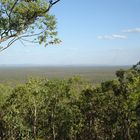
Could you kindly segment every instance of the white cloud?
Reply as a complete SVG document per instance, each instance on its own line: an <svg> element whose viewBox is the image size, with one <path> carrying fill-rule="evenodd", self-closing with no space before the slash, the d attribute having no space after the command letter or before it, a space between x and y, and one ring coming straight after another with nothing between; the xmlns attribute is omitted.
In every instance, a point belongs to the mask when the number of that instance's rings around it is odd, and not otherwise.
<svg viewBox="0 0 140 140"><path fill-rule="evenodd" d="M105 40L109 40L122 39L127 39L127 36L122 34L114 34L110 35L101 35L97 37L98 39ZM120 32L127 33L140 33L140 28L133 28L131 29L125 29Z"/></svg>
<svg viewBox="0 0 140 140"><path fill-rule="evenodd" d="M113 39L112 36L105 35L103 36L99 36L96 38L100 39L104 39L111 40Z"/></svg>
<svg viewBox="0 0 140 140"><path fill-rule="evenodd" d="M97 38L100 39L110 40L119 39L127 39L127 36L123 35L115 34L111 35L98 36Z"/></svg>
<svg viewBox="0 0 140 140"><path fill-rule="evenodd" d="M126 39L128 37L124 35L113 34L115 35L112 35L114 39Z"/></svg>
<svg viewBox="0 0 140 140"><path fill-rule="evenodd" d="M122 32L127 33L140 33L140 28L134 28L132 29L127 29L122 31Z"/></svg>

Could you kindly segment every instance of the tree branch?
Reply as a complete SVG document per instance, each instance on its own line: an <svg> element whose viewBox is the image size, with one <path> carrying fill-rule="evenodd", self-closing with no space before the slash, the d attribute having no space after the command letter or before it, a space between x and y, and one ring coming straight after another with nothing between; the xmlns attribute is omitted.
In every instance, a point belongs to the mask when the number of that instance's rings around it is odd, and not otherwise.
<svg viewBox="0 0 140 140"><path fill-rule="evenodd" d="M51 7L60 1L61 0L57 0L53 2L53 0L52 0L49 2L50 4L48 8L45 12L45 13L49 11Z"/></svg>
<svg viewBox="0 0 140 140"><path fill-rule="evenodd" d="M0 48L0 52L1 52L5 50L11 46L14 42L23 38L31 37L40 35L41 34L46 30L44 30L40 32L35 34L29 34L21 36L18 37L18 34L15 34L15 35L4 38L5 40L6 42L6 40L12 38L10 37L14 37L8 44L7 46L2 48L1 50ZM0 42L3 42L4 40L1 41L0 39Z"/></svg>
<svg viewBox="0 0 140 140"><path fill-rule="evenodd" d="M27 16L22 13L21 13L21 17L16 15L20 14L20 13L16 13L16 11L14 11L15 7L19 5L17 4L23 1L18 0L14 0L11 5L9 1L8 5L9 3L9 7L8 8L7 4L5 8L3 4L2 6L4 7L0 10L4 12L3 13L1 16L2 18L1 22L1 26L2 26L0 30L0 45L3 41L4 42L11 40L10 41L7 45L6 47L2 47L0 50L0 52L10 47L13 43L19 39L21 39L25 38L25 41L27 37L32 37L41 35L43 36L45 34L43 34L47 28L45 30L41 31L38 33L34 34L30 33L30 34L27 33L27 29L29 29L30 25L31 25L37 21L35 20L37 20L42 17L45 17L47 12L51 9L51 7L60 1L61 0L50 0L47 2L46 3L47 8L45 9L44 10L41 6L40 8L42 8L41 10L37 12L36 10L31 11L27 12L25 10L25 14L27 13L30 15L28 16L27 14ZM47 30L50 30L50 32L53 32L52 29L54 30L55 28L53 24L52 27L52 28ZM48 25L44 25L45 27L50 26ZM52 38L53 34L52 36L48 33ZM40 38L37 39L40 41ZM14 17L16 19L13 19L13 17ZM21 22L19 22L20 20L21 18ZM18 16L16 17L13 16ZM49 20L48 18L47 20Z"/></svg>
<svg viewBox="0 0 140 140"><path fill-rule="evenodd" d="M0 52L4 51L5 50L11 46L17 39L18 41L18 37L16 40L16 37L10 41L7 46L1 49L0 48Z"/></svg>
<svg viewBox="0 0 140 140"><path fill-rule="evenodd" d="M10 11L9 16L9 18L12 12L19 0L16 0L12 7Z"/></svg>

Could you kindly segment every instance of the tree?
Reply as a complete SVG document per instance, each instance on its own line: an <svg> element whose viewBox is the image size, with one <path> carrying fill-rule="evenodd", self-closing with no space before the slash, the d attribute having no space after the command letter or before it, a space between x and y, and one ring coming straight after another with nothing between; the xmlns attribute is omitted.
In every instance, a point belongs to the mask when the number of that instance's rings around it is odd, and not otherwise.
<svg viewBox="0 0 140 140"><path fill-rule="evenodd" d="M54 16L49 13L50 9L57 3L61 0L48 0L50 1L44 0L0 0L0 47L0 51L2 51L6 49L12 45L15 41L19 40L23 43L25 41L27 41L41 44L42 42L45 46L49 44L55 44L60 42L60 41L57 37L56 24L56 20Z"/></svg>
<svg viewBox="0 0 140 140"><path fill-rule="evenodd" d="M0 85L0 93L2 93L0 103L0 139L5 140L23 140L27 139L32 140L90 140L135 140L140 140L140 68L138 63L136 66L127 70L120 70L116 72L117 78L113 80L104 82L96 86L91 83L82 80L78 77L74 77L67 80L59 80L37 79L31 79L25 84L10 88L4 85Z"/></svg>

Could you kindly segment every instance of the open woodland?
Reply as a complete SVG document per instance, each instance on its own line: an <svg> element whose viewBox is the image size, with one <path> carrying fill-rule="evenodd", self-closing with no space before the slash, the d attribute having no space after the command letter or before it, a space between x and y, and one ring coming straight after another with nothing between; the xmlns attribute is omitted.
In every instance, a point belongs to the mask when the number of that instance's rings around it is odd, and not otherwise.
<svg viewBox="0 0 140 140"><path fill-rule="evenodd" d="M136 140L140 139L140 69L139 67L140 63L126 70L120 70L116 72L116 78L114 79L102 82L100 84L96 85L90 82L85 81L78 76L66 79L51 80L45 79L47 78L37 79L31 78L30 80L23 84L15 86L9 86L2 84L0 86L0 139L5 140L102 140L106 139L111 140Z"/></svg>
<svg viewBox="0 0 140 140"><path fill-rule="evenodd" d="M12 83L19 84L17 83L22 83L26 82L29 78L39 78L58 79L66 79L70 78L74 76L79 76L82 78L83 78L88 81L95 83L99 83L106 80L110 80L115 78L115 74L117 70L122 69L127 69L131 67L129 66L125 66L127 67L121 66L25 66L27 65L20 66L16 65L18 66L1 66L0 69L0 82L9 84Z"/></svg>

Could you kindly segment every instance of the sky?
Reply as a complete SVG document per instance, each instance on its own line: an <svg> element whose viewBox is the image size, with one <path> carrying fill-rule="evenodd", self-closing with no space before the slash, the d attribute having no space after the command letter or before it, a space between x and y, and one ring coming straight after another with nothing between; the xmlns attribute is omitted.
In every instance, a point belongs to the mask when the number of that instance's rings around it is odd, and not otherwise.
<svg viewBox="0 0 140 140"><path fill-rule="evenodd" d="M140 0L63 0L53 7L50 12L56 16L57 22L58 36L63 42L59 45L44 47L40 45L31 44L27 43L24 47L20 42L14 44L8 49L0 53L0 65L26 64L31 65L132 65L136 63L140 60Z"/></svg>

